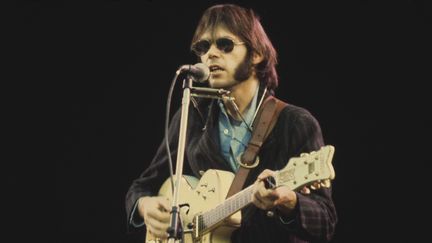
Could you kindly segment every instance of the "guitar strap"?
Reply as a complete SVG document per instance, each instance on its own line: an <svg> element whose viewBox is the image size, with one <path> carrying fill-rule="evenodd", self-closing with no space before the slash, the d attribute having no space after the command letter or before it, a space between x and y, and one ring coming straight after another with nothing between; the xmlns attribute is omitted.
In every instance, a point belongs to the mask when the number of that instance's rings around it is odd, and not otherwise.
<svg viewBox="0 0 432 243"><path fill-rule="evenodd" d="M252 137L245 151L241 156L239 161L240 165L239 169L235 176L233 181L230 187L226 198L228 198L236 193L241 190L249 172L251 169L256 167L259 163L259 158L258 153L263 143L274 127L279 115L282 110L287 104L271 95L266 97L266 98L262 106L257 115L257 119L254 120L253 127Z"/></svg>

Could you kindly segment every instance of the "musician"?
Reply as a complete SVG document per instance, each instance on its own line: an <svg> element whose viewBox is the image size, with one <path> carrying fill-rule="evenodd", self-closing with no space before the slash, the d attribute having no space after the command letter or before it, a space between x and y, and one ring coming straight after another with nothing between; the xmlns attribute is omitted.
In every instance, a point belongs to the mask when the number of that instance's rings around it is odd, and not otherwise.
<svg viewBox="0 0 432 243"><path fill-rule="evenodd" d="M277 54L254 11L232 4L210 6L203 14L192 39L191 49L197 56L199 60L210 68L209 86L213 88L222 88L230 91L235 103L225 99L206 99L194 98L189 111L183 173L199 178L208 168L235 172L239 169L239 158L245 150L251 138L253 130L252 125L257 113L262 107L263 98L274 95L279 82L276 70ZM337 221L337 216L330 188L316 185L314 191L307 186L300 191L294 191L285 186L267 190L264 179L285 166L291 157L317 150L324 145L320 125L311 113L304 108L290 104L283 108L273 129L259 151L259 164L249 172L243 187L253 185L252 203L242 209L242 225L231 234L231 241L247 243L256 242L327 242L332 239ZM129 231L146 226L147 231L160 238L167 238L167 232L170 222L171 203L167 198L157 195L162 184L169 176L169 168L166 148L163 141L148 168L132 183L126 196L126 207ZM179 109L171 120L169 131L169 142L171 153L174 162L177 154L180 118L181 113Z"/></svg>

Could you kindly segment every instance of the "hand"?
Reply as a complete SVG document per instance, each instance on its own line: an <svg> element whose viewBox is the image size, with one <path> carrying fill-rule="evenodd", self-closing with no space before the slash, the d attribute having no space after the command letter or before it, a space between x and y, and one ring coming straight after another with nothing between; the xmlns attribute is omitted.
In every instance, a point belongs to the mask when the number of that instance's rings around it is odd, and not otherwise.
<svg viewBox="0 0 432 243"><path fill-rule="evenodd" d="M149 232L156 237L163 239L166 239L168 236L167 230L170 225L170 215L169 211L170 211L169 199L161 196L155 197L143 197L139 198L138 203L138 209L139 213L143 218Z"/></svg>
<svg viewBox="0 0 432 243"><path fill-rule="evenodd" d="M252 199L252 203L257 207L264 210L268 210L272 209L276 207L284 214L288 216L292 211L295 207L297 203L297 196L295 192L286 186L281 186L274 189L266 189L263 180L270 176L274 176L276 172L266 169L260 174L254 184ZM309 194L310 190L306 187L305 187L300 191L305 194Z"/></svg>

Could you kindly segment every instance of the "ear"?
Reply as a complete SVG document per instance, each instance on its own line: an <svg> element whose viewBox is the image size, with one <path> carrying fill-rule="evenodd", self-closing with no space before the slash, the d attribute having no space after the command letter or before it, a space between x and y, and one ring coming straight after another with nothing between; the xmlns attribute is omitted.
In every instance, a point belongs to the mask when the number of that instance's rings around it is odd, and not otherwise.
<svg viewBox="0 0 432 243"><path fill-rule="evenodd" d="M252 62L255 66L256 65L262 62L263 58L264 57L260 54L256 52L253 52Z"/></svg>

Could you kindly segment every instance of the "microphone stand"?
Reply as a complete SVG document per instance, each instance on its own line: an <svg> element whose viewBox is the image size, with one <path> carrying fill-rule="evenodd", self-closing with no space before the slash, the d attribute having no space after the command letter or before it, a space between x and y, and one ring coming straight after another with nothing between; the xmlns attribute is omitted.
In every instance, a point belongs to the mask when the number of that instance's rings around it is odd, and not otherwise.
<svg viewBox="0 0 432 243"><path fill-rule="evenodd" d="M229 91L221 89L205 88L193 87L192 82L193 84L194 79L192 75L188 74L186 78L183 81L183 93L179 133L178 150L176 164L176 176L173 195L171 216L170 225L168 229L168 243L173 243L177 240L182 240L184 231L181 227L179 208L178 204L180 183L183 175L183 167L185 146L186 138L186 134L190 101L191 96L209 98L214 98L219 99L223 98L228 99L235 99L228 96L231 92Z"/></svg>

